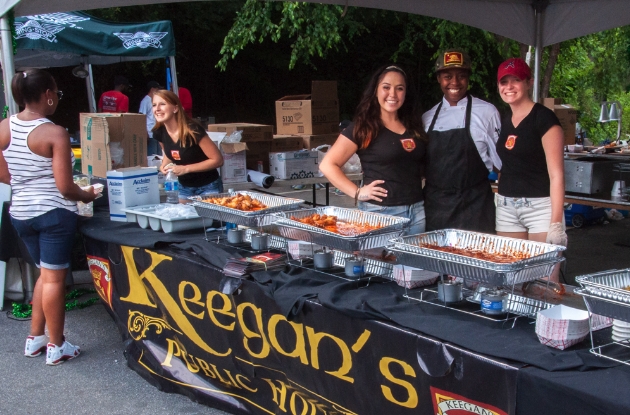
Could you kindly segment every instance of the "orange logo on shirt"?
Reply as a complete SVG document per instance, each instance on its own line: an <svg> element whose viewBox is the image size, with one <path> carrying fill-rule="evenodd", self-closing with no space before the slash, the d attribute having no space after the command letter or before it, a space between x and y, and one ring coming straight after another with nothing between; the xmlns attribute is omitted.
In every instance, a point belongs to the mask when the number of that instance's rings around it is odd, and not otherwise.
<svg viewBox="0 0 630 415"><path fill-rule="evenodd" d="M171 150L172 160L181 160L181 158L178 150Z"/></svg>
<svg viewBox="0 0 630 415"><path fill-rule="evenodd" d="M509 135L507 138L505 146L508 150L510 150L514 148L516 139L518 137L515 135Z"/></svg>
<svg viewBox="0 0 630 415"><path fill-rule="evenodd" d="M408 139L402 139L400 140L403 148L405 151L409 152L413 151L416 147L415 141L411 138L406 138Z"/></svg>

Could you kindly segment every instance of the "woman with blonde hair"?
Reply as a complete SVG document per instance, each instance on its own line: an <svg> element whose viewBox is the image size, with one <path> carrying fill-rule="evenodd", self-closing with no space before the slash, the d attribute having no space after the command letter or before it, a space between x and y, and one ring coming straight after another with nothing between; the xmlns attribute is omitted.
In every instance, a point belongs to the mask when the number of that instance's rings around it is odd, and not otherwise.
<svg viewBox="0 0 630 415"><path fill-rule="evenodd" d="M177 95L167 90L158 90L153 97L153 111L156 123L153 129L154 137L160 144L164 154L160 170L165 174L170 170L178 177L180 202L186 202L188 197L212 193L222 193L223 185L216 168L223 166L223 158L218 148L210 139L202 126L187 116Z"/></svg>

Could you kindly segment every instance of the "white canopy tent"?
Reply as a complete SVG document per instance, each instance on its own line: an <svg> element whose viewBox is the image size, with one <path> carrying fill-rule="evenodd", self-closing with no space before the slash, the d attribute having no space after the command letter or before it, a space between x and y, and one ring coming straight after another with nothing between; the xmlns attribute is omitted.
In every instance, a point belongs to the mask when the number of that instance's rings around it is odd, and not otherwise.
<svg viewBox="0 0 630 415"><path fill-rule="evenodd" d="M536 47L534 74L538 80L542 47L566 40L605 30L630 24L630 0L385 0L316 0L312 2L392 10L440 18L476 27ZM5 36L9 28L6 13L13 7L16 16L32 15L46 13L103 8L104 4L98 0L0 0L0 36L2 36L2 63L6 69L5 73L13 73L10 36ZM109 0L105 6L112 7L182 2L187 0ZM7 102L12 103L12 97L5 91ZM534 98L538 99L538 88L534 92Z"/></svg>

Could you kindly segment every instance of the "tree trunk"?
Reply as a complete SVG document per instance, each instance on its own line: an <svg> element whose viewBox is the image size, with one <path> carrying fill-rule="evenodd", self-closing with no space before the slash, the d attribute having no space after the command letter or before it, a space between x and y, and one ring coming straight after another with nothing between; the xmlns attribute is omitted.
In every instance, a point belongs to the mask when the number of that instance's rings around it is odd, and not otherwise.
<svg viewBox="0 0 630 415"><path fill-rule="evenodd" d="M549 93L551 80L554 68L557 62L560 50L560 43L557 43L550 46L549 57L547 63L542 81L540 99L549 97Z"/></svg>

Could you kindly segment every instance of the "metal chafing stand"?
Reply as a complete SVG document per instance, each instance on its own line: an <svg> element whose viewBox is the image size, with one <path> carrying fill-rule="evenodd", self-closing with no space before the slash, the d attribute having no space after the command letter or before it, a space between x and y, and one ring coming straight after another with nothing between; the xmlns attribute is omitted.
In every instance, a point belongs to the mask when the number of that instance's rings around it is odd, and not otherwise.
<svg viewBox="0 0 630 415"><path fill-rule="evenodd" d="M576 289L575 293L583 296L584 301L591 316L595 314L630 323L630 268L622 270L612 270L576 277L576 281L580 284L582 288ZM592 349L591 347L590 352L598 356L613 360L620 363L630 365L630 339L618 341L613 338L611 342L596 344L593 334L594 329L591 323L592 318L589 318L589 323Z"/></svg>
<svg viewBox="0 0 630 415"><path fill-rule="evenodd" d="M482 284L486 286L507 287L509 290L504 308L505 313L499 317L484 314L480 311L467 311L462 307L453 307L437 299L437 293L431 289L407 290L405 296L410 300L415 300L453 309L488 319L501 321L514 320L520 316L534 317L537 312L550 306L547 301L535 300L515 294L514 285L549 276L564 258L560 256L565 247L543 243L474 232L452 229L447 229L393 239L387 249L395 254L399 263L440 273L443 277L449 275L460 277L466 281ZM524 253L529 258L508 263L499 263L433 249L425 246L446 246L490 253L502 253L513 252ZM473 292L465 290L464 297L471 301Z"/></svg>

